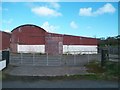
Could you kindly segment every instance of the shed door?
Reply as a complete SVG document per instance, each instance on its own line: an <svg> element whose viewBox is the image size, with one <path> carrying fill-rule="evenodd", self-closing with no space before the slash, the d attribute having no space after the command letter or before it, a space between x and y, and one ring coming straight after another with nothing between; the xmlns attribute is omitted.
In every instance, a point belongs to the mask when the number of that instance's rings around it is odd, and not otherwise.
<svg viewBox="0 0 120 90"><path fill-rule="evenodd" d="M48 53L50 55L58 55L63 53L63 46L62 37L46 37L46 42L45 49L46 53Z"/></svg>

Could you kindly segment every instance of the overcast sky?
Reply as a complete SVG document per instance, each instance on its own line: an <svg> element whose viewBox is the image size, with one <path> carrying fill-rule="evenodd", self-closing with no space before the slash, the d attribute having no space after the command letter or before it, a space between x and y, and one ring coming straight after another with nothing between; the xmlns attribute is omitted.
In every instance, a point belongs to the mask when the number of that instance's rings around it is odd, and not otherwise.
<svg viewBox="0 0 120 90"><path fill-rule="evenodd" d="M51 32L63 34L67 34L80 36L97 37L103 37L114 36L118 35L118 3L116 2L2 2L2 8L0 8L2 18L0 18L0 22L2 25L0 28L1 30L6 31L8 32L17 27L21 25L28 24L32 24L37 25L45 29L46 31Z"/></svg>

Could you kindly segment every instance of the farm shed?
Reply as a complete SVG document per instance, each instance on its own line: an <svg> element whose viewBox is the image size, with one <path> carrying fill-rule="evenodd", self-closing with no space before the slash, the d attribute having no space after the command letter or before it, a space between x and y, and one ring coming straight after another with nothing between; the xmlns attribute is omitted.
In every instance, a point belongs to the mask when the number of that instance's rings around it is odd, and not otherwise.
<svg viewBox="0 0 120 90"><path fill-rule="evenodd" d="M10 42L11 34L3 31L0 31L0 48L1 52L3 50L8 50L10 47Z"/></svg>
<svg viewBox="0 0 120 90"><path fill-rule="evenodd" d="M29 24L25 24L27 25L22 25L12 30L11 41L11 50L12 52L21 53L19 52L26 53L42 53L59 54L63 54L68 53L68 52L72 54L74 52L83 51L81 52L88 53L90 51L94 51L92 52L97 53L97 39L95 38L86 37L78 36L68 35L62 34L50 33L46 31L42 28L38 26Z"/></svg>
<svg viewBox="0 0 120 90"><path fill-rule="evenodd" d="M11 48L12 52L21 52L28 53L35 52L44 53L45 51L44 52L45 40L45 35L46 31L43 29L37 26L33 25L24 25L20 26L12 30L11 43Z"/></svg>

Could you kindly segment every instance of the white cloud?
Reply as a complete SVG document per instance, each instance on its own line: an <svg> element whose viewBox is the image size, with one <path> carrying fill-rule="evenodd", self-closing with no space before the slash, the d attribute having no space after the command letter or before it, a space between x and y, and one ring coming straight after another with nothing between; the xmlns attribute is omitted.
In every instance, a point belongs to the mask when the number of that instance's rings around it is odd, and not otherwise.
<svg viewBox="0 0 120 90"><path fill-rule="evenodd" d="M11 32L11 31L7 29L6 30L2 30L9 33Z"/></svg>
<svg viewBox="0 0 120 90"><path fill-rule="evenodd" d="M59 9L60 8L60 4L59 4L56 2L49 2L50 7L54 8L55 9Z"/></svg>
<svg viewBox="0 0 120 90"><path fill-rule="evenodd" d="M1 2L58 2L60 0L4 0Z"/></svg>
<svg viewBox="0 0 120 90"><path fill-rule="evenodd" d="M45 2L59 2L61 0L44 0L44 3ZM42 1L43 1L43 0L40 0Z"/></svg>
<svg viewBox="0 0 120 90"><path fill-rule="evenodd" d="M3 8L4 11L8 11L8 8Z"/></svg>
<svg viewBox="0 0 120 90"><path fill-rule="evenodd" d="M10 20L3 20L2 23L9 24L11 24L13 21L13 19L8 19Z"/></svg>
<svg viewBox="0 0 120 90"><path fill-rule="evenodd" d="M2 8L0 5L0 11L8 11L8 9L6 8Z"/></svg>
<svg viewBox="0 0 120 90"><path fill-rule="evenodd" d="M91 7L87 8L80 8L79 13L80 16L94 16L101 15L107 13L114 13L116 10L114 6L112 4L108 3L106 4L102 7L97 9L97 10L93 12Z"/></svg>
<svg viewBox="0 0 120 90"><path fill-rule="evenodd" d="M87 26L87 29L92 29L92 27L91 26Z"/></svg>
<svg viewBox="0 0 120 90"><path fill-rule="evenodd" d="M32 12L40 16L62 16L62 14L61 13L56 11L56 10L48 8L49 7L42 6L40 7L38 7L32 8Z"/></svg>
<svg viewBox="0 0 120 90"><path fill-rule="evenodd" d="M78 26L73 20L70 24L71 28L76 29L78 28Z"/></svg>
<svg viewBox="0 0 120 90"><path fill-rule="evenodd" d="M59 26L50 25L49 22L48 23L47 21L43 23L41 27L47 31L50 32L57 32L57 29L59 29Z"/></svg>
<svg viewBox="0 0 120 90"><path fill-rule="evenodd" d="M116 10L114 6L111 5L113 4L108 3L106 4L102 7L98 9L95 13L95 14L99 14L110 13L114 13Z"/></svg>
<svg viewBox="0 0 120 90"><path fill-rule="evenodd" d="M82 16L92 16L92 8L81 8L79 12L79 15Z"/></svg>
<svg viewBox="0 0 120 90"><path fill-rule="evenodd" d="M2 11L2 7L0 5L0 11Z"/></svg>
<svg viewBox="0 0 120 90"><path fill-rule="evenodd" d="M2 2L59 2L57 1L62 2L83 2L83 0L2 0ZM118 0L94 0L96 1L92 0L84 0L84 2L118 2Z"/></svg>

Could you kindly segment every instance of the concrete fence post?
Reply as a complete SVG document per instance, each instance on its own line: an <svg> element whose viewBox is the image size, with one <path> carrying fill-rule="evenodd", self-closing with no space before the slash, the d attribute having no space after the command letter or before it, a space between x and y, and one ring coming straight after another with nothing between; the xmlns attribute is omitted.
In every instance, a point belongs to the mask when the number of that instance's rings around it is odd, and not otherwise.
<svg viewBox="0 0 120 90"><path fill-rule="evenodd" d="M89 63L89 50L88 53L87 57L88 55L88 65Z"/></svg>
<svg viewBox="0 0 120 90"><path fill-rule="evenodd" d="M76 65L76 56L74 51L74 65Z"/></svg>
<svg viewBox="0 0 120 90"><path fill-rule="evenodd" d="M35 53L33 53L33 66L35 65L35 61L34 63L35 59Z"/></svg>
<svg viewBox="0 0 120 90"><path fill-rule="evenodd" d="M61 65L62 59L62 55L58 55L60 56L60 67Z"/></svg>
<svg viewBox="0 0 120 90"><path fill-rule="evenodd" d="M47 54L47 62L46 63L48 67L48 52Z"/></svg>
<svg viewBox="0 0 120 90"><path fill-rule="evenodd" d="M22 60L23 56L21 51L20 55L21 57L20 56L21 60L21 65L23 63Z"/></svg>

